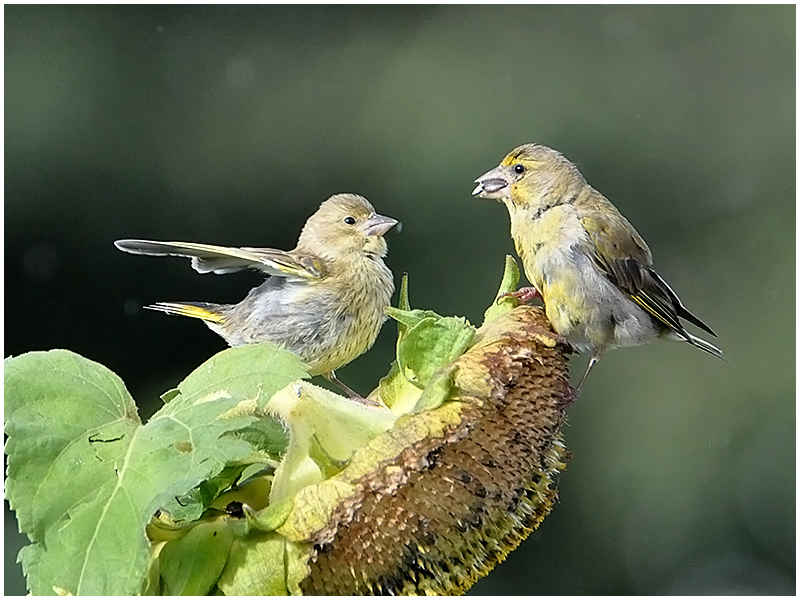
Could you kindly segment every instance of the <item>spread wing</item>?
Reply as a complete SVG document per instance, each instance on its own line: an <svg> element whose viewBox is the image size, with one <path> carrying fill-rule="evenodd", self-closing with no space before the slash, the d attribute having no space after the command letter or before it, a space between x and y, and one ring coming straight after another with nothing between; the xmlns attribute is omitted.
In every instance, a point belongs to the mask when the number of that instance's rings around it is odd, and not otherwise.
<svg viewBox="0 0 800 600"><path fill-rule="evenodd" d="M655 318L669 328L685 336L689 336L680 320L685 319L712 335L716 335L709 327L685 308L678 297L652 267L652 257L649 249L644 241L621 215L591 210L585 211L580 220L591 239L596 250L593 254L596 264L614 284L627 294L640 306Z"/></svg>
<svg viewBox="0 0 800 600"><path fill-rule="evenodd" d="M127 239L115 241L115 246L120 250L134 254L157 256L178 256L191 258L193 268L200 273L228 274L249 268L261 271L271 275L302 280L312 280L320 278L323 273L322 264L315 258L267 248L234 248L187 242L170 242Z"/></svg>

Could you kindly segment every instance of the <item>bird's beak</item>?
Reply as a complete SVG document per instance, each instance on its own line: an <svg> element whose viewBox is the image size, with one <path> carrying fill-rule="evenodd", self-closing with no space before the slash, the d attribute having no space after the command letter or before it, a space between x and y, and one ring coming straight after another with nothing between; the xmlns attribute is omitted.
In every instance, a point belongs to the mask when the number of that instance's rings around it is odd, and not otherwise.
<svg viewBox="0 0 800 600"><path fill-rule="evenodd" d="M391 228L398 224L397 220L390 217L375 214L368 219L364 224L364 231L367 236L375 236L380 237L387 233Z"/></svg>
<svg viewBox="0 0 800 600"><path fill-rule="evenodd" d="M477 187L473 190L472 195L483 198L494 199L499 199L507 195L509 182L505 173L503 167L499 166L475 180Z"/></svg>

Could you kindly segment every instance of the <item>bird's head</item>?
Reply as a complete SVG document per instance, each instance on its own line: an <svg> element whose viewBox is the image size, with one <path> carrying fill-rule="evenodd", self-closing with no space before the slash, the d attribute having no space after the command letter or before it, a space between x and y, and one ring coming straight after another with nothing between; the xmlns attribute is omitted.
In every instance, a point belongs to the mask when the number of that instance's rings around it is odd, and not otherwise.
<svg viewBox="0 0 800 600"><path fill-rule="evenodd" d="M335 259L359 253L380 257L386 256L387 245L383 235L399 222L392 218L377 214L369 201L362 196L345 193L332 196L321 204L319 208L307 221L298 240L298 249L329 259Z"/></svg>
<svg viewBox="0 0 800 600"><path fill-rule="evenodd" d="M545 197L555 192L563 196L570 186L583 184L584 180L577 168L560 153L546 146L535 144L526 144L516 148L509 153L498 166L475 180L477 186L472 192L474 196L502 201L520 208L525 208L536 205Z"/></svg>

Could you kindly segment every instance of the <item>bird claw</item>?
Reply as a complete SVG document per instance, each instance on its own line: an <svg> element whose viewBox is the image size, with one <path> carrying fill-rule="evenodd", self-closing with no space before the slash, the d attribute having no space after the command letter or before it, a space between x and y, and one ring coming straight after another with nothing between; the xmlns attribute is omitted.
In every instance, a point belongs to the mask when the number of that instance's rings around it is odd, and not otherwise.
<svg viewBox="0 0 800 600"><path fill-rule="evenodd" d="M323 375L327 379L333 383L346 393L349 399L365 406L376 407L386 406L382 402L361 396L361 395L353 390L336 377L336 373L332 371Z"/></svg>
<svg viewBox="0 0 800 600"><path fill-rule="evenodd" d="M374 400L368 397L364 397L356 393L354 396L350 396L350 400L354 401L365 406L374 407L385 407L385 404L379 401Z"/></svg>
<svg viewBox="0 0 800 600"><path fill-rule="evenodd" d="M562 398L559 403L559 408L564 409L572 405L578 398L580 396L581 390L580 386L578 387L574 387L568 384L567 383L567 388Z"/></svg>
<svg viewBox="0 0 800 600"><path fill-rule="evenodd" d="M538 298L539 299L544 299L539 291L539 290L531 286L529 287L524 287L514 292L505 292L498 297L498 301L506 297L514 297L521 303L526 303Z"/></svg>

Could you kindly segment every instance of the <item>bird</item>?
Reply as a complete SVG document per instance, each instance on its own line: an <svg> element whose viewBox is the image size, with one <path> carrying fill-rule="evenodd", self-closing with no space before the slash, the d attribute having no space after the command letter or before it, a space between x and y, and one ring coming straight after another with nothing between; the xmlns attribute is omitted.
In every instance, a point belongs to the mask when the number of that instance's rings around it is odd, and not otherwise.
<svg viewBox="0 0 800 600"><path fill-rule="evenodd" d="M686 309L676 294L654 268L650 249L631 224L604 195L589 185L576 166L558 151L541 144L530 143L519 146L506 155L498 166L476 179L473 196L501 201L509 211L512 237L531 287L521 289L511 294L523 302L541 297L552 328L579 352L592 352L588 366L574 391L579 393L590 372L607 350L644 344L658 338L684 341L725 361L724 355L717 347L686 330L683 320L716 337L711 328Z"/></svg>
<svg viewBox="0 0 800 600"><path fill-rule="evenodd" d="M376 340L394 292L394 276L383 260L387 253L386 232L399 223L396 219L378 214L367 199L357 194L343 193L330 196L308 219L293 250L285 251L271 248L227 247L197 243L125 239L114 241L116 248L128 253L153 256L175 256L191 258L192 267L200 273L227 274L252 268L267 275L266 281L254 288L238 304L218 304L202 302L160 302L144 307L168 314L199 318L231 346L265 342L275 343L296 354L305 362L311 375L321 375L341 388L353 399L368 402L338 379L335 371L367 351Z"/></svg>

